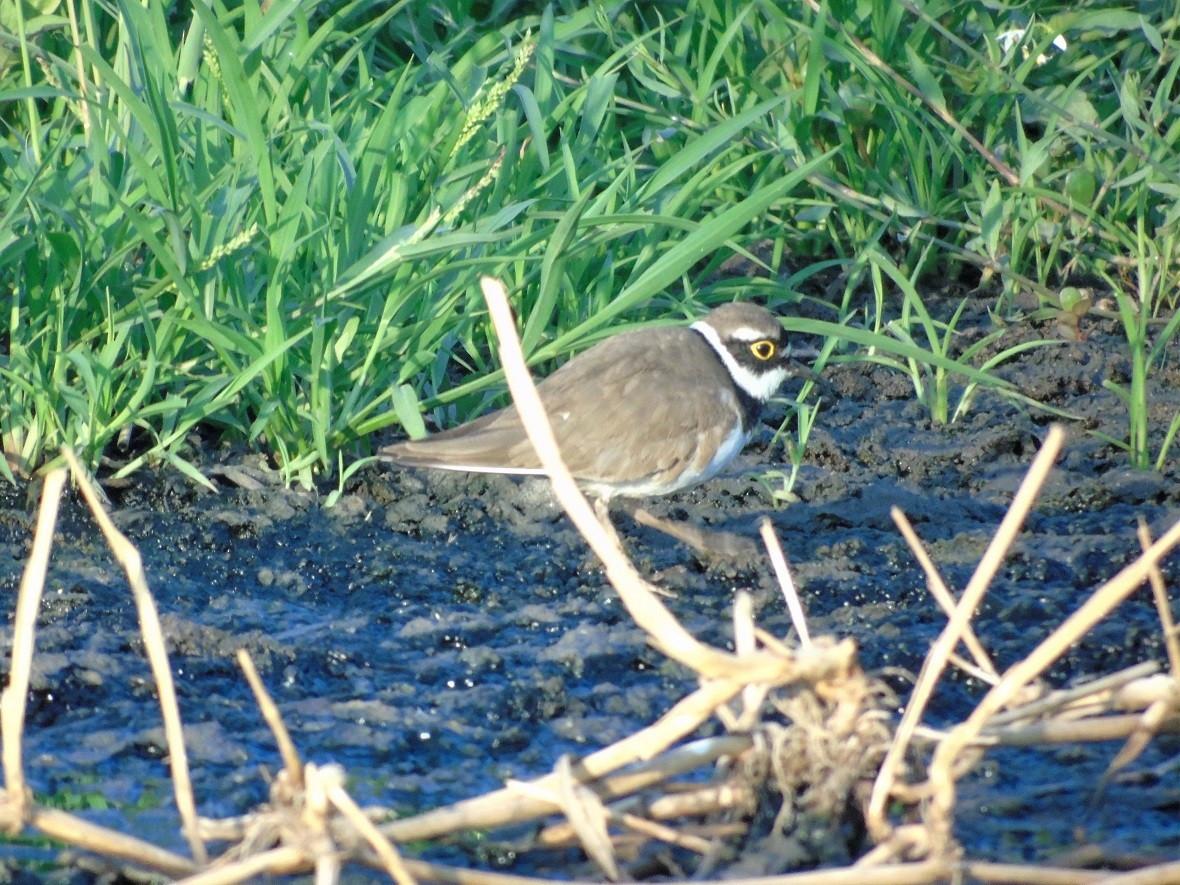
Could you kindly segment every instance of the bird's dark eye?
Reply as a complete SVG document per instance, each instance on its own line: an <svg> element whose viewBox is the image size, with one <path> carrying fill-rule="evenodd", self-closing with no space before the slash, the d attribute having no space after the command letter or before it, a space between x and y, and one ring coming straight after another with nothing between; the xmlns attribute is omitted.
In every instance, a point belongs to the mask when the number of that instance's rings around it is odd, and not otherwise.
<svg viewBox="0 0 1180 885"><path fill-rule="evenodd" d="M767 339L763 339L755 342L750 345L750 349L753 354L758 360L765 361L769 360L774 357L777 351L777 347L773 341Z"/></svg>

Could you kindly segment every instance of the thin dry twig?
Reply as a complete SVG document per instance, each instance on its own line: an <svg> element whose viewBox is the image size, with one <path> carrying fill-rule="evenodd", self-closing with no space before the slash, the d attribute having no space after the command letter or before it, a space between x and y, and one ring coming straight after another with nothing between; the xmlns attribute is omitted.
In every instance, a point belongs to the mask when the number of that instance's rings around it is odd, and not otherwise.
<svg viewBox="0 0 1180 885"><path fill-rule="evenodd" d="M994 685L998 680L998 676L983 670L974 663L968 660L957 653L951 653L948 657L948 663L960 669L961 671L987 685Z"/></svg>
<svg viewBox="0 0 1180 885"><path fill-rule="evenodd" d="M766 684L751 683L746 685L742 692L742 713L734 720L727 707L720 707L716 713L731 732L747 732L755 726L760 718L762 705L770 688ZM747 591L739 591L734 598L733 612L734 632L734 652L740 657L753 654L757 648L752 596Z"/></svg>
<svg viewBox="0 0 1180 885"><path fill-rule="evenodd" d="M954 870L953 865L936 859L877 867L869 871L854 867L831 869L764 877L726 880L725 885L867 885L929 885L947 880ZM407 859L407 867L421 881L439 882L448 885L569 885L567 881L546 879L449 867L417 860ZM697 882L670 880L662 885L701 885Z"/></svg>
<svg viewBox="0 0 1180 885"><path fill-rule="evenodd" d="M305 788L303 795L301 822L303 829L297 844L313 862L316 885L334 885L338 881L342 863L338 848L330 833L331 807L328 794L332 786L343 784L344 770L338 765L330 763L321 766L309 762L304 768Z"/></svg>
<svg viewBox="0 0 1180 885"><path fill-rule="evenodd" d="M1158 568L1153 568L1148 575L1161 625L1173 679L1180 680L1180 640L1163 576ZM1145 520L1140 516L1137 533L1141 546L1145 552L1151 545L1152 541L1150 531Z"/></svg>
<svg viewBox="0 0 1180 885"><path fill-rule="evenodd" d="M760 521L760 533L767 550L775 575L784 596L786 604L801 645L806 646L812 644L804 611L779 539L769 518L763 517Z"/></svg>
<svg viewBox="0 0 1180 885"><path fill-rule="evenodd" d="M139 552L114 524L102 505L99 495L72 451L64 448L63 453L81 492L90 508L116 559L124 569L137 607L145 649L156 685L163 721L176 804L194 859L198 865L204 865L209 859L198 829L198 819L184 743L183 731L172 674L156 607L147 582Z"/></svg>
<svg viewBox="0 0 1180 885"><path fill-rule="evenodd" d="M697 728L720 706L739 694L747 682L735 680L713 680L677 703L654 724L586 757L572 767L575 775L581 783L589 783L634 762L652 758ZM531 820L549 813L552 807L545 802L503 789L412 817L390 822L382 826L382 832L398 843L432 838L461 830L490 828ZM798 663L801 681L814 682L845 675L852 665L855 649L849 640L828 649L816 648L816 656L810 663L805 655ZM553 777L551 773L531 783L542 784Z"/></svg>
<svg viewBox="0 0 1180 885"><path fill-rule="evenodd" d="M692 791L674 793L656 798L649 805L647 811L648 816L655 819L669 819L681 817L697 817L717 811L738 808L746 808L752 813L756 804L756 796L752 786L740 784L724 783L716 785L706 785Z"/></svg>
<svg viewBox="0 0 1180 885"><path fill-rule="evenodd" d="M328 798L332 803L366 841L383 862L386 870L397 885L417 885L416 881L406 868L399 851L380 831L338 782L329 786L327 792Z"/></svg>
<svg viewBox="0 0 1180 885"><path fill-rule="evenodd" d="M1000 683L988 692L965 722L954 729L936 749L929 767L929 779L934 788L929 807L929 823L943 832L948 832L955 794L952 772L959 755L979 734L992 717L1031 681L1036 678L1071 646L1128 597L1146 580L1157 563L1180 542L1180 522L1177 523L1139 557L1092 594L1090 598L1055 630L1027 657L1007 670Z"/></svg>
<svg viewBox="0 0 1180 885"><path fill-rule="evenodd" d="M1136 870L1130 872L1107 875L1097 880L1104 885L1173 885L1180 880L1180 861L1173 861Z"/></svg>
<svg viewBox="0 0 1180 885"><path fill-rule="evenodd" d="M592 785L596 792L606 801L616 800L653 786L689 771L697 770L712 764L722 757L733 757L749 749L753 740L749 734L732 734L701 739L674 748L646 762L636 765L628 771L599 779Z"/></svg>
<svg viewBox="0 0 1180 885"><path fill-rule="evenodd" d="M710 840L694 835L681 832L673 828L634 814L612 815L612 819L633 832L655 840L685 848L699 854L707 854L714 846Z"/></svg>
<svg viewBox="0 0 1180 885"><path fill-rule="evenodd" d="M43 593L60 501L68 471L62 468L51 472L44 481L32 548L19 587L13 627L13 640L8 684L0 696L0 726L3 743L2 755L6 789L3 803L0 807L0 822L10 835L16 835L22 829L29 810L29 797L23 767L22 742L32 661L35 645L35 625Z"/></svg>
<svg viewBox="0 0 1180 885"><path fill-rule="evenodd" d="M29 824L47 836L69 845L111 858L126 860L171 876L186 876L195 872L196 867L191 860L137 838L120 833L57 809L35 807L29 815Z"/></svg>
<svg viewBox="0 0 1180 885"><path fill-rule="evenodd" d="M1096 792L1101 793L1114 775L1130 764L1142 753L1157 734L1166 730L1175 730L1180 724L1176 716L1180 696L1174 690L1167 697L1155 702L1139 716L1136 726L1128 736L1126 742L1115 757L1109 764L1098 784Z"/></svg>
<svg viewBox="0 0 1180 885"><path fill-rule="evenodd" d="M965 861L958 866L963 878L998 885L1088 885L1102 880L1107 874L1099 871L1082 869L1054 868L1029 865L1018 865L971 861Z"/></svg>
<svg viewBox="0 0 1180 885"><path fill-rule="evenodd" d="M1032 506L1062 446L1065 431L1054 424L1019 488L1010 507L963 593L948 623L928 653L892 743L875 782L866 814L866 822L872 835L881 843L889 838L890 827L885 816L885 808L892 784L909 744L951 654L956 646ZM944 849L949 832L941 832L935 848Z"/></svg>
<svg viewBox="0 0 1180 885"><path fill-rule="evenodd" d="M1082 704L1094 711L1142 709L1147 703L1138 703L1136 699L1144 696L1141 686L1135 684L1147 681L1155 689L1147 694L1149 703L1159 697L1158 690L1170 684L1168 677L1161 677L1166 681L1161 685L1157 685L1159 665L1153 661L1146 661L1120 671L1065 689L1056 690L1040 698L998 713L989 720L987 728L994 729Z"/></svg>
<svg viewBox="0 0 1180 885"><path fill-rule="evenodd" d="M1054 720L993 730L989 727L976 738L975 744L987 746L997 745L1008 746L1042 746L1069 743L1112 741L1129 738L1142 728L1144 716L1124 714L1077 720ZM1180 719L1174 717L1154 724L1155 731L1180 732Z"/></svg>
<svg viewBox="0 0 1180 885"><path fill-rule="evenodd" d="M642 820L650 824L660 821L691 817L696 818L726 810L740 809L749 814L753 814L757 802L753 786L746 784L727 782L699 787L690 791L681 792L688 784L672 784L672 792L657 796L648 801L638 796L630 796L609 806L611 819L627 825L627 820L642 813ZM548 848L576 844L577 836L569 822L559 822L545 827L536 837L536 845ZM727 824L685 825L678 832L700 836L739 835L747 831L747 824L735 821ZM675 842L652 831L651 837L667 842ZM702 842L685 845L695 851L704 846Z"/></svg>
<svg viewBox="0 0 1180 885"><path fill-rule="evenodd" d="M264 719L272 731L284 762L284 766L291 788L298 790L304 787L303 763L286 727L279 711L261 679L248 651L243 648L238 650L236 657L251 688Z"/></svg>
<svg viewBox="0 0 1180 885"><path fill-rule="evenodd" d="M608 812L601 798L574 777L569 757L564 754L554 767L553 775L545 786L532 783L509 781L506 787L549 804L555 809L561 811L584 852L612 882L620 878L618 863L607 828Z"/></svg>
<svg viewBox="0 0 1180 885"><path fill-rule="evenodd" d="M892 518L925 574L929 591L948 619L953 616L956 605L953 597L905 513L895 505L890 511ZM993 685L998 681L999 675L989 655L969 624L966 624L962 637L980 672L978 677Z"/></svg>
<svg viewBox="0 0 1180 885"><path fill-rule="evenodd" d="M716 708L741 693L744 682L717 680L708 683L680 701L652 725L586 757L572 766L573 776L582 783L589 783L635 761L652 757L675 741L693 731L712 714ZM481 830L534 819L552 813L552 803L505 788L415 816L389 822L381 827L383 834L400 843L432 838L457 831L473 829ZM542 790L556 787L556 775L549 774L530 782Z"/></svg>
<svg viewBox="0 0 1180 885"><path fill-rule="evenodd" d="M208 869L179 881L174 885L234 885L251 880L260 875L282 875L307 871L309 865L306 851L300 846L284 845L243 859L227 866Z"/></svg>

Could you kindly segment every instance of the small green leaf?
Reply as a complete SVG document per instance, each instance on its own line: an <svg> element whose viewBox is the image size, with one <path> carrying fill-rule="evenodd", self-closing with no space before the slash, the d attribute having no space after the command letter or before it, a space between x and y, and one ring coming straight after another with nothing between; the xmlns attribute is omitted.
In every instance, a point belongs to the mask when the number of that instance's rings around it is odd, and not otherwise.
<svg viewBox="0 0 1180 885"><path fill-rule="evenodd" d="M905 49L910 66L910 72L916 86L923 96L935 109L945 112L947 106L944 95L937 79L917 52L910 44L906 42Z"/></svg>
<svg viewBox="0 0 1180 885"><path fill-rule="evenodd" d="M987 248L987 253L991 258L998 255L1000 237L1005 219L1005 215L999 183L993 180L987 195L983 201L981 208L981 233Z"/></svg>
<svg viewBox="0 0 1180 885"><path fill-rule="evenodd" d="M411 438L417 439L427 435L425 425L422 418L420 404L414 389L408 384L401 384L394 388L392 393L393 407L398 420Z"/></svg>

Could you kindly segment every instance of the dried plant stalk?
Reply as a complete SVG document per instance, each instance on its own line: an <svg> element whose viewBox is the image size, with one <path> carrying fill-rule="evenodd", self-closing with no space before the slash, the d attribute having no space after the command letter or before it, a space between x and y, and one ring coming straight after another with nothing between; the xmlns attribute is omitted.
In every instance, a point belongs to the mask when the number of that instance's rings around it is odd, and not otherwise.
<svg viewBox="0 0 1180 885"><path fill-rule="evenodd" d="M60 501L67 474L64 467L51 472L45 479L31 553L20 582L13 628L13 641L8 685L0 696L0 726L3 742L2 756L6 790L4 803L0 808L0 823L10 835L16 835L23 827L28 811L29 800L23 766L22 741L32 660L35 644L35 626L44 587Z"/></svg>
<svg viewBox="0 0 1180 885"><path fill-rule="evenodd" d="M867 870L855 867L849 867L753 878L737 878L725 880L725 885L931 885L949 880L957 868L951 863L937 858L913 863L886 865ZM571 885L567 880L556 880L457 868L407 858L406 866L418 880L445 883L449 885ZM663 885L701 885L697 882L678 882L672 879ZM1083 881L1075 885L1086 885Z"/></svg>
<svg viewBox="0 0 1180 885"><path fill-rule="evenodd" d="M699 816L717 811L738 808L752 809L756 799L753 789L748 785L727 783L718 785L708 786L689 791L662 796L652 801L647 812L650 817L658 819L667 819L681 817Z"/></svg>
<svg viewBox="0 0 1180 885"><path fill-rule="evenodd" d="M303 764L277 707L262 681L248 651L244 648L237 651L237 659L251 689L264 719L272 731L284 762L284 768L292 789L302 789L304 785Z"/></svg>
<svg viewBox="0 0 1180 885"><path fill-rule="evenodd" d="M193 861L147 842L98 825L63 811L37 807L30 813L29 824L44 834L64 843L108 857L125 860L171 876L188 876L196 871Z"/></svg>
<svg viewBox="0 0 1180 885"><path fill-rule="evenodd" d="M948 623L928 653L898 728L895 739L883 763L872 792L865 819L873 836L881 843L889 839L890 827L885 816L885 807L893 781L907 750L912 737L954 648L963 636L969 622L1032 506L1064 441L1064 431L1057 425L1051 427L1044 443L1019 488L1010 507L963 593ZM948 848L949 830L936 833L938 851Z"/></svg>
<svg viewBox="0 0 1180 885"><path fill-rule="evenodd" d="M1161 571L1157 568L1153 568L1149 575L1154 600L1161 623L1165 645L1173 678L1180 679L1180 638L1177 634L1177 627L1172 614L1171 605ZM1140 516L1137 533L1142 548L1145 552L1151 546L1152 540L1146 521Z"/></svg>
<svg viewBox="0 0 1180 885"><path fill-rule="evenodd" d="M376 854L381 858L386 870L397 885L416 885L416 881L406 868L402 857L397 849L378 829L340 784L334 784L328 788L328 798L360 835L364 837Z"/></svg>
<svg viewBox="0 0 1180 885"><path fill-rule="evenodd" d="M805 615L780 542L769 518L763 517L760 521L760 534L766 547L771 564L783 594L801 645L805 646L810 645L811 641Z"/></svg>
<svg viewBox="0 0 1180 885"><path fill-rule="evenodd" d="M600 779L594 784L595 789L602 798L608 801L621 798L657 784L684 773L710 765L725 756L736 756L750 748L754 739L748 734L733 734L701 739L675 748L625 772Z"/></svg>
<svg viewBox="0 0 1180 885"><path fill-rule="evenodd" d="M649 758L697 728L712 715L715 709L741 692L744 683L716 679L679 702L654 724L586 757L572 766L573 775L580 783L587 784L633 762ZM469 829L487 829L534 819L550 814L553 809L549 802L506 788L415 816L390 822L382 826L382 833L398 842L415 841ZM530 782L541 790L555 789L558 776L550 774Z"/></svg>
<svg viewBox="0 0 1180 885"><path fill-rule="evenodd" d="M1052 868L1029 865L1019 865L966 861L959 866L963 877L997 885L1086 885L1103 880L1108 874L1101 871L1081 869Z"/></svg>
<svg viewBox="0 0 1180 885"><path fill-rule="evenodd" d="M1100 880L1106 885L1172 885L1180 880L1180 861L1176 861L1152 866L1129 872L1105 876Z"/></svg>
<svg viewBox="0 0 1180 885"><path fill-rule="evenodd" d="M696 729L720 706L739 694L746 685L743 681L713 680L679 702L653 725L589 755L573 766L574 775L581 783L589 783L633 762L649 759ZM382 833L398 842L421 840L467 829L487 829L534 819L548 814L552 809L551 804L508 790L500 790L438 809L383 825ZM802 669L807 681L817 682L824 678L836 678L846 675L852 667L854 648L848 640L821 654L817 643L817 654L814 665ZM553 774L532 782L545 787Z"/></svg>
<svg viewBox="0 0 1180 885"><path fill-rule="evenodd" d="M221 867L208 869L179 881L176 885L234 885L251 880L260 875L280 875L297 873L306 871L309 866L306 850L298 846L281 846Z"/></svg>
<svg viewBox="0 0 1180 885"><path fill-rule="evenodd" d="M162 716L176 803L193 856L198 865L204 865L208 858L198 827L198 819L184 743L183 731L172 674L156 607L147 582L139 552L114 524L105 510L99 496L72 451L67 449L62 451L78 485L116 559L124 569L137 607L145 649L156 685Z"/></svg>
<svg viewBox="0 0 1180 885"><path fill-rule="evenodd" d="M1010 746L1043 746L1069 743L1098 742L1125 739L1133 735L1141 726L1144 717L1138 715L1116 715L1078 720L1056 720L984 731L977 740L978 744L989 746L995 745ZM1173 733L1180 733L1180 719L1174 718L1157 724L1157 731Z"/></svg>
<svg viewBox="0 0 1180 885"><path fill-rule="evenodd" d="M1160 667L1155 661L1147 661L1109 675L1066 689L1056 690L1042 697L998 713L989 720L987 728L993 729L1063 710L1081 708L1080 716L1087 710L1093 713L1115 710L1141 709L1159 696L1156 692L1171 685L1171 680L1165 676L1166 685L1158 685L1156 673ZM1142 701L1144 684L1157 687L1145 696L1149 699Z"/></svg>
<svg viewBox="0 0 1180 885"><path fill-rule="evenodd" d="M929 767L929 779L934 788L930 809L930 823L942 833L948 833L955 794L952 772L960 754L977 737L993 715L1014 697L1143 583L1164 556L1180 543L1180 521L1138 558L1101 587L1030 654L1006 672L1000 682L985 695L967 720L952 731L936 749Z"/></svg>
<svg viewBox="0 0 1180 885"><path fill-rule="evenodd" d="M899 508L895 506L889 511L893 520L926 576L930 593L948 618L953 616L956 604L954 599L905 513ZM994 684L998 681L999 675L990 657L976 636L971 626L966 624L962 637L979 670L979 678L989 684Z"/></svg>

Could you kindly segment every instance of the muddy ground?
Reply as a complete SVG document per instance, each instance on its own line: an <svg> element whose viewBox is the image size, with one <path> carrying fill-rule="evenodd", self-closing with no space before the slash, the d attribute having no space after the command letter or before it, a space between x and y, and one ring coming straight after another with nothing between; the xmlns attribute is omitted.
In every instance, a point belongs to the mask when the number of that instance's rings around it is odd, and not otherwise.
<svg viewBox="0 0 1180 885"><path fill-rule="evenodd" d="M335 508L324 509L323 495L284 488L256 456L209 451L203 464L223 491L209 495L174 473L141 473L126 487L109 489L117 522L139 547L169 638L202 815L242 814L267 795L260 767L278 770L276 751L232 656L240 645L250 649L305 758L344 764L358 800L408 812L430 808L548 771L562 753L583 754L647 725L693 687L692 678L648 647L542 484L495 477L364 469ZM964 586L1045 433L1050 417L982 391L968 417L949 427L932 426L907 378L885 367L856 363L828 368L817 389L823 403L794 502L774 510L764 484L751 474L725 478L651 505L652 510L755 536L757 516L769 512L792 562L814 632L855 638L864 667L885 674L902 699L943 619L888 514L894 504L906 510L951 586ZM28 767L36 793L108 824L183 851L169 792L158 711L126 581L78 499L64 505L39 629L27 740ZM1180 475L1131 472L1125 457L1087 431L1124 435L1125 413L1103 379L1127 380L1127 361L1112 323L1084 320L1085 340L1033 351L1000 371L1036 399L1074 413L1066 452L984 605L975 628L1002 668L1016 661L1137 552L1136 518L1145 518L1157 536L1180 517ZM1117 856L1153 858L1180 856L1180 793L1173 765L1180 743L1165 736L1097 801L1093 790L1117 744L994 753L963 785L956 832L974 858L1055 862L1087 845ZM733 590L752 589L761 625L782 636L789 621L767 564L711 565L667 537L619 520L638 565L677 594L668 605L697 636L726 645ZM1164 657L1156 613L1144 592L1065 656L1051 672L1054 683ZM10 648L12 604L30 543L35 506L24 489L4 488L0 500L0 578L10 610L3 652ZM75 867L46 870L56 850L37 843L0 846L10 872L85 880L91 876ZM959 721L982 694L979 684L960 677L939 690L927 720L936 726ZM570 854L517 861L493 848L481 861L528 872L584 872ZM741 457L744 469L782 468L783 452L768 432ZM1160 423L1178 408L1175 360L1152 388ZM467 848L426 852L454 863L478 861ZM1180 558L1172 557L1167 578L1180 584Z"/></svg>

